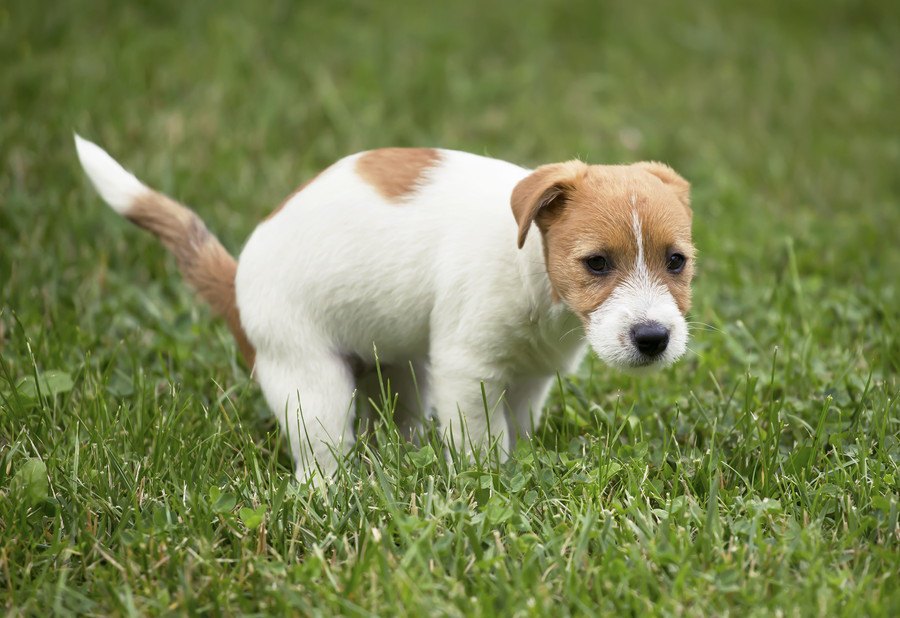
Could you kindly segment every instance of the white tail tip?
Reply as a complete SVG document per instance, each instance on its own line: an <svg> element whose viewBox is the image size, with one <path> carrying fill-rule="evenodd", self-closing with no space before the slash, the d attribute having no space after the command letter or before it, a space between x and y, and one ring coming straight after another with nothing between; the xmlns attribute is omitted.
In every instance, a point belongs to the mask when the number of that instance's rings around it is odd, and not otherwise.
<svg viewBox="0 0 900 618"><path fill-rule="evenodd" d="M102 198L117 212L122 215L126 214L137 197L150 190L135 177L126 170L105 151L95 144L75 134L74 137L77 153L82 166L94 186Z"/></svg>

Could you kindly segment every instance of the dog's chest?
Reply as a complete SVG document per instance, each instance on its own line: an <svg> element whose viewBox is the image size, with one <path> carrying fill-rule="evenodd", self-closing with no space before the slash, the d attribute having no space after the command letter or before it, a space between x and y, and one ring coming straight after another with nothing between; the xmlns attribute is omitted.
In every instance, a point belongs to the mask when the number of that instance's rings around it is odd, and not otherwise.
<svg viewBox="0 0 900 618"><path fill-rule="evenodd" d="M529 317L528 321L521 329L519 335L512 338L506 358L513 373L524 375L541 375L558 371L569 371L582 360L585 350L583 327L581 321L564 307L560 305L544 313L533 312Z"/></svg>

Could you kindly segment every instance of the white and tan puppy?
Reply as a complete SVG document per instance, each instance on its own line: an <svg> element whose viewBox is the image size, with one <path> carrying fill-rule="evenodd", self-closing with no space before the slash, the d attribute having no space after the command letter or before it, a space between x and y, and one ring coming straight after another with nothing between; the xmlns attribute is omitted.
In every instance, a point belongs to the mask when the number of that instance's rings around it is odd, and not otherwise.
<svg viewBox="0 0 900 618"><path fill-rule="evenodd" d="M693 253L688 182L659 162L609 166L570 161L529 170L507 162L449 150L387 148L355 154L340 160L294 193L254 231L236 262L192 211L145 186L97 146L76 136L77 155L96 189L117 212L158 236L175 256L186 279L227 321L271 408L289 437L299 479L308 479L319 466L328 475L352 443L355 400L370 396L359 392L378 357L406 409L434 415L450 445L469 453L495 441L504 454L518 435L528 434L539 422L543 404L558 371L572 371L583 357L586 340L602 360L619 369L667 367L684 353L689 332L684 317L690 304Z"/></svg>

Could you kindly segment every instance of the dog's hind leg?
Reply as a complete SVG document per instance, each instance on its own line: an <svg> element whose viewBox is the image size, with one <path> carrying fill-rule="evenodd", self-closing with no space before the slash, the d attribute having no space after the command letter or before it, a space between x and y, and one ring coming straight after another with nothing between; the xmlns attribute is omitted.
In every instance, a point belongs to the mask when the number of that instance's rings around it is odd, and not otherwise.
<svg viewBox="0 0 900 618"><path fill-rule="evenodd" d="M353 430L355 382L351 368L345 359L328 351L304 349L286 359L260 351L256 360L256 375L269 405L277 417L282 428L289 440L296 467L296 476L299 481L310 479L320 468L325 480L337 470L339 460L351 447L355 440Z"/></svg>
<svg viewBox="0 0 900 618"><path fill-rule="evenodd" d="M423 432L425 419L424 402L427 396L426 388L427 382L427 371L422 363L411 363L409 364L399 364L392 368L390 376L392 389L398 396L397 406L395 412L395 420L400 434L407 439L416 443Z"/></svg>
<svg viewBox="0 0 900 618"><path fill-rule="evenodd" d="M422 363L398 363L380 366L381 381L376 368L368 368L362 372L357 381L357 412L359 416L361 432L368 430L377 419L379 414L378 410L391 410L399 433L404 439L417 441L423 430L425 417L424 410L426 375L427 371Z"/></svg>

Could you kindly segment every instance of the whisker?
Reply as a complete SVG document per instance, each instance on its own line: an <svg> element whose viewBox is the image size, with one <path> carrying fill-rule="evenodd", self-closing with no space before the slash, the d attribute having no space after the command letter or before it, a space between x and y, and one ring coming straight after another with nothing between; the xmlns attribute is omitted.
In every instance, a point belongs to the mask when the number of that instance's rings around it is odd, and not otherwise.
<svg viewBox="0 0 900 618"><path fill-rule="evenodd" d="M716 332L723 334L726 334L724 330L721 329L710 324L699 322L686 322L690 330L702 330Z"/></svg>
<svg viewBox="0 0 900 618"><path fill-rule="evenodd" d="M702 361L704 357L701 354L691 347L686 345L685 347L687 351L691 353L691 354Z"/></svg>
<svg viewBox="0 0 900 618"><path fill-rule="evenodd" d="M559 341L561 341L570 334L577 331L583 327L579 326L576 326L560 336ZM581 338L579 339L584 340L586 339L586 335L582 334Z"/></svg>

